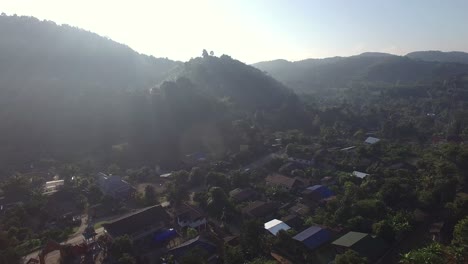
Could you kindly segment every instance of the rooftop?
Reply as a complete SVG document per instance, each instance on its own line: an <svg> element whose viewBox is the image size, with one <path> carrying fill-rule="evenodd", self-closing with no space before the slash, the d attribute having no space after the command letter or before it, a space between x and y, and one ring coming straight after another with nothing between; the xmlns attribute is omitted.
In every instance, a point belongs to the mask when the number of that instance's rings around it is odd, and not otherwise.
<svg viewBox="0 0 468 264"><path fill-rule="evenodd" d="M368 137L365 141L365 143L370 144L374 144L380 141L380 139L373 137Z"/></svg>
<svg viewBox="0 0 468 264"><path fill-rule="evenodd" d="M203 214L198 208L185 204L183 204L175 209L173 213L174 213L174 216L184 221L195 221L205 216Z"/></svg>
<svg viewBox="0 0 468 264"><path fill-rule="evenodd" d="M238 202L242 202L247 200L252 197L255 196L256 192L250 188L244 189L237 188L229 192L229 196L234 200Z"/></svg>
<svg viewBox="0 0 468 264"><path fill-rule="evenodd" d="M370 175L370 174L365 173L357 171L353 171L352 175L354 176L362 179Z"/></svg>
<svg viewBox="0 0 468 264"><path fill-rule="evenodd" d="M266 202L260 201L256 201L251 203L243 208L242 209L242 213L254 217L263 217L276 211L279 206L278 203L272 202Z"/></svg>
<svg viewBox="0 0 468 264"><path fill-rule="evenodd" d="M310 249L314 249L323 244L327 242L331 239L331 232L319 226L312 226L301 232L292 238L303 243Z"/></svg>
<svg viewBox="0 0 468 264"><path fill-rule="evenodd" d="M350 247L368 235L367 233L356 232L350 231L352 232L349 232L343 236L331 243L334 245L336 245L346 247Z"/></svg>
<svg viewBox="0 0 468 264"><path fill-rule="evenodd" d="M126 234L129 235L136 233L141 230L147 229L152 226L158 225L169 222L169 216L164 209L159 205L149 207L122 217L109 223L103 224L103 226L106 230L111 236L116 237L121 236Z"/></svg>
<svg viewBox="0 0 468 264"><path fill-rule="evenodd" d="M264 228L270 232L271 234L276 235L280 230L284 230L286 231L292 228L282 221L275 219L272 220L264 224Z"/></svg>
<svg viewBox="0 0 468 264"><path fill-rule="evenodd" d="M291 178L280 174L276 174L276 173L266 177L266 182L273 185L282 186L287 188L290 189L298 185L302 184L303 183L299 180L295 178Z"/></svg>

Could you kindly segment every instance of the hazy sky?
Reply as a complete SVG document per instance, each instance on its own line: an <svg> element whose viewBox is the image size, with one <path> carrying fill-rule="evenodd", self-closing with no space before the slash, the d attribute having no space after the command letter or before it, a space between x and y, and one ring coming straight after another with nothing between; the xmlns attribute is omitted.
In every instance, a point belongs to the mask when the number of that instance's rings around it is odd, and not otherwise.
<svg viewBox="0 0 468 264"><path fill-rule="evenodd" d="M366 51L376 51L403 54L416 50L453 50L468 51L468 0L302 0L234 0L230 1L216 0L188 0L184 1L168 0L163 1L155 0L110 0L0 0L0 11L9 14L27 15L54 21L60 24L68 24L92 31L127 45L139 52L156 56L185 61L193 57L200 56L202 49L213 50L215 55L228 54L237 59L249 63L280 58L295 60L333 56L344 56L357 54Z"/></svg>

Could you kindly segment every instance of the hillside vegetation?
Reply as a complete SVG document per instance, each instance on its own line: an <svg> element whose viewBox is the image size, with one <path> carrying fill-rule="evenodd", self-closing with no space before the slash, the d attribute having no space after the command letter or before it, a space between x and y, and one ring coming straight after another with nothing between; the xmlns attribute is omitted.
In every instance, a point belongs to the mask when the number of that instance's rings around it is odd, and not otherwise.
<svg viewBox="0 0 468 264"><path fill-rule="evenodd" d="M340 88L349 88L356 84L371 83L400 84L429 84L436 80L442 81L462 73L468 73L468 65L450 62L445 62L425 61L404 56L397 56L389 54L379 53L364 53L360 55L348 57L337 57L321 59L310 59L294 62L279 60L268 62L260 62L252 65L266 72L296 91L301 92L315 92L321 90Z"/></svg>

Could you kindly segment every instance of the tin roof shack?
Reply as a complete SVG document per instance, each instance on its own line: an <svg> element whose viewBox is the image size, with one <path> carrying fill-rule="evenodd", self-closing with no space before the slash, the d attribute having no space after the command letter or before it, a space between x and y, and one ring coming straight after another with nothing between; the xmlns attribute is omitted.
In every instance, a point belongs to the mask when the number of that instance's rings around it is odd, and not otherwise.
<svg viewBox="0 0 468 264"><path fill-rule="evenodd" d="M119 200L125 200L131 197L135 190L130 184L123 180L119 176L113 175L107 175L101 172L97 174L98 185L103 194L107 195Z"/></svg>
<svg viewBox="0 0 468 264"><path fill-rule="evenodd" d="M350 249L354 250L362 256L367 257L370 261L374 261L384 254L388 247L387 245L381 238L372 236L366 233L356 232L351 231L331 243L334 245L338 253L342 253L347 250Z"/></svg>
<svg viewBox="0 0 468 264"><path fill-rule="evenodd" d="M188 258L194 256L200 259L205 263L218 263L217 261L219 257L217 254L218 250L216 244L211 242L206 239L201 237L200 235L195 238L187 241L169 250L169 254L173 255L176 264L188 263Z"/></svg>
<svg viewBox="0 0 468 264"><path fill-rule="evenodd" d="M64 186L65 182L64 180L56 180L52 181L48 181L45 183L44 190L43 194L49 194L57 191Z"/></svg>
<svg viewBox="0 0 468 264"><path fill-rule="evenodd" d="M274 173L266 177L266 183L268 186L272 186L285 189L286 190L293 191L304 187L304 182L296 178L292 178L279 174Z"/></svg>
<svg viewBox="0 0 468 264"><path fill-rule="evenodd" d="M327 186L323 185L315 185L307 188L302 192L303 198L313 202L318 202L324 199L329 198L335 195Z"/></svg>
<svg viewBox="0 0 468 264"><path fill-rule="evenodd" d="M172 214L175 221L181 228L187 227L198 228L202 228L200 227L206 228L207 221L206 217L200 208L186 204L182 204L184 205L179 206L172 211Z"/></svg>
<svg viewBox="0 0 468 264"><path fill-rule="evenodd" d="M271 219L276 213L280 205L279 203L275 202L268 202L258 201L257 199L257 201L250 203L246 206L241 209L242 214L246 218L254 218L252 219L261 218L269 218Z"/></svg>
<svg viewBox="0 0 468 264"><path fill-rule="evenodd" d="M255 198L258 194L253 190L249 188L243 189L237 188L229 192L229 196L232 200L233 201L237 203L241 203Z"/></svg>
<svg viewBox="0 0 468 264"><path fill-rule="evenodd" d="M150 239L153 234L167 228L170 223L170 216L161 205L155 205L127 215L109 223L103 224L105 231L110 238L113 239L120 236L127 235L134 241Z"/></svg>
<svg viewBox="0 0 468 264"><path fill-rule="evenodd" d="M308 249L313 250L317 248L326 243L332 239L332 232L326 229L319 226L312 226L294 236L293 239L298 241L305 245Z"/></svg>

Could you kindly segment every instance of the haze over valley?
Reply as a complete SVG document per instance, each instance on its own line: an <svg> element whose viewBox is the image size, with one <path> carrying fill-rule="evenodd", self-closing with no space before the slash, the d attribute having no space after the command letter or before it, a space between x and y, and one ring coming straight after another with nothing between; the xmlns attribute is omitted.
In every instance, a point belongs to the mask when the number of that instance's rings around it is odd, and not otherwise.
<svg viewBox="0 0 468 264"><path fill-rule="evenodd" d="M103 4L87 10L87 3L74 7L83 14L77 16L62 4L5 4L6 11L35 15L0 14L0 264L33 263L47 264L64 263L222 263L226 264L321 263L466 263L468 252L468 52L446 50L467 43L456 22L452 31L443 30L431 21L433 32L419 31L420 41L401 28L394 29L398 48L381 48L386 39L382 32L393 32L372 11L368 15L383 27L379 31L360 12L377 8L373 3L348 4L349 14L337 3L318 5L315 1L286 4L203 2L198 6L188 2L181 11L171 4L141 2L141 14L128 3L115 4L99 21L94 17ZM425 29L407 13L412 9L422 22L428 19L415 5L403 3L381 4L414 29ZM455 0L453 4L428 3L428 13L453 10L453 21L464 21L459 10L464 4ZM350 38L348 45L335 42L339 35L348 36L353 27L356 37ZM328 21L328 28L308 16L306 11ZM434 34L445 37L447 44L434 41ZM359 36L366 44L353 49ZM374 36L362 30L360 24L366 24ZM124 31L122 20L134 29ZM80 27L95 28L98 34ZM107 37L106 30L120 42ZM80 23L75 25L61 24L70 21ZM117 18L127 10L128 17Z"/></svg>

